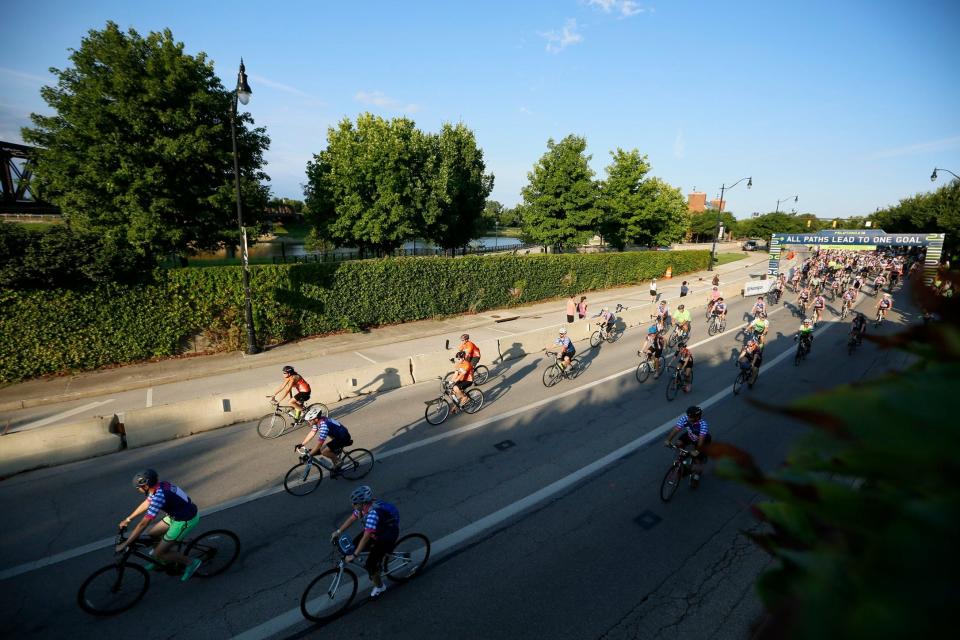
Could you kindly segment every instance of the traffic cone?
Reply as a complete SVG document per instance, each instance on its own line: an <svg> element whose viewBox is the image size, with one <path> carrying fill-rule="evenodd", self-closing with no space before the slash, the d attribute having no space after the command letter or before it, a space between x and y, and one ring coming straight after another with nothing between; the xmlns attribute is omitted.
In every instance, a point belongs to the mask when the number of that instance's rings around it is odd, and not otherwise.
<svg viewBox="0 0 960 640"><path fill-rule="evenodd" d="M665 279L669 279L672 278L672 266L668 266L668 267L665 273Z"/></svg>

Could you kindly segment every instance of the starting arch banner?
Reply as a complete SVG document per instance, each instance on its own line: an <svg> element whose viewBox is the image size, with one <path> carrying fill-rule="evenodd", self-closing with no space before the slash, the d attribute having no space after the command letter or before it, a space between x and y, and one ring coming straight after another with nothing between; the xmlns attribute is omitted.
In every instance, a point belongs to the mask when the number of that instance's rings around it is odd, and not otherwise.
<svg viewBox="0 0 960 640"><path fill-rule="evenodd" d="M924 267L925 283L932 283L941 259L945 234L939 233L924 234L918 233L887 233L882 230L867 229L863 230L834 230L830 229L811 233L780 233L771 235L767 276L778 276L781 252L785 246L794 245L806 246L811 248L853 250L873 250L879 247L890 247L919 246L926 247Z"/></svg>

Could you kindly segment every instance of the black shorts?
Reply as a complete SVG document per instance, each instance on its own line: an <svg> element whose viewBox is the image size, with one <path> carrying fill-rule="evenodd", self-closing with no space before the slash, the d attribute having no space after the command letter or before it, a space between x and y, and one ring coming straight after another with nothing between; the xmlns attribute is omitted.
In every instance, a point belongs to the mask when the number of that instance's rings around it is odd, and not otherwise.
<svg viewBox="0 0 960 640"><path fill-rule="evenodd" d="M462 381L454 382L454 386L464 391L474 384L473 381L460 380Z"/></svg>
<svg viewBox="0 0 960 640"><path fill-rule="evenodd" d="M566 318L567 323L573 323L574 321L574 315L568 314L567 313Z"/></svg>
<svg viewBox="0 0 960 640"><path fill-rule="evenodd" d="M327 442L325 446L329 448L332 452L338 452L353 444L353 440L349 438L343 439L338 438L334 438Z"/></svg>
<svg viewBox="0 0 960 640"><path fill-rule="evenodd" d="M663 358L663 348L658 347L654 346L647 347L647 353L652 355L657 358Z"/></svg>
<svg viewBox="0 0 960 640"><path fill-rule="evenodd" d="M371 539L366 549L369 553L364 566L371 577L379 573L384 559L385 555L393 551L397 542L398 536L391 536L393 537L382 539ZM361 539L363 534L361 533L354 538L354 546L358 545Z"/></svg>
<svg viewBox="0 0 960 640"><path fill-rule="evenodd" d="M696 446L697 441L691 439L688 433L684 429L679 438L679 445L684 447L689 446ZM700 462L705 463L708 459L707 452L702 450L698 458ZM707 434L704 439L704 444L709 445L712 441L712 434Z"/></svg>
<svg viewBox="0 0 960 640"><path fill-rule="evenodd" d="M472 367L476 368L480 360L480 356L474 356L469 359L470 362Z"/></svg>
<svg viewBox="0 0 960 640"><path fill-rule="evenodd" d="M311 396L311 392L297 392L293 397L294 400L302 404L309 400Z"/></svg>

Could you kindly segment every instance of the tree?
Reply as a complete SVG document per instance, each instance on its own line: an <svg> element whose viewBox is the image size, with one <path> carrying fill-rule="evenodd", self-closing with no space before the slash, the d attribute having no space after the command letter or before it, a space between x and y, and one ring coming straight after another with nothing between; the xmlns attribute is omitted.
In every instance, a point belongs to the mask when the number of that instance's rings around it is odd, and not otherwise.
<svg viewBox="0 0 960 640"><path fill-rule="evenodd" d="M655 177L646 181L643 186L644 208L630 219L627 229L627 237L636 244L642 244L649 238L648 244L654 246L667 246L682 239L688 225L689 215L686 200L679 188L673 187L661 179Z"/></svg>
<svg viewBox="0 0 960 640"><path fill-rule="evenodd" d="M30 114L34 127L22 129L24 140L39 147L34 164L35 178L45 197L59 206L69 224L80 231L119 233L140 252L153 255L213 248L237 238L233 162L229 117L234 94L225 90L204 53L188 56L169 30L142 37L132 28L125 34L111 21L103 31L91 30L70 57L73 67L64 70L52 69L58 84L41 88L41 96L56 113L51 116ZM251 115L242 112L237 118L237 142L246 222L254 227L268 195L262 155L270 142L262 128L253 129Z"/></svg>
<svg viewBox="0 0 960 640"><path fill-rule="evenodd" d="M606 169L608 178L600 183L599 190L598 206L601 212L599 231L603 238L612 245L622 250L630 236L631 241L634 237L645 238L649 241L637 243L647 245L654 234L644 232L654 226L646 217L647 209L644 190L644 182L651 167L646 155L641 156L637 149L628 152L619 148L611 154L613 161Z"/></svg>
<svg viewBox="0 0 960 640"><path fill-rule="evenodd" d="M874 221L873 228L879 228L892 233L912 232L925 233L945 233L944 255L954 262L960 259L960 196L960 180L956 179L931 193L918 194L901 200L898 205L881 210L869 217Z"/></svg>
<svg viewBox="0 0 960 640"><path fill-rule="evenodd" d="M694 237L694 242L712 242L717 232L717 215L715 211L704 211L704 212L692 214L689 218L689 228ZM738 222L731 212L725 211L720 213L720 219L724 230L740 234L740 230L744 222Z"/></svg>
<svg viewBox="0 0 960 640"><path fill-rule="evenodd" d="M493 187L493 174L486 174L482 151L478 148L473 132L462 124L453 125L444 124L438 136L429 136L430 145L433 149L432 159L427 165L429 172L429 202L424 212L424 236L446 250L466 246L470 240L482 234L487 228L483 217L486 199ZM493 228L493 220L489 219L489 228Z"/></svg>
<svg viewBox="0 0 960 640"><path fill-rule="evenodd" d="M528 174L529 184L522 189L523 201L522 218L523 236L546 246L561 247L585 243L598 227L599 211L596 206L597 190L589 164L590 156L585 155L586 141L583 137L569 135L558 143L549 138L547 145L548 149Z"/></svg>
<svg viewBox="0 0 960 640"><path fill-rule="evenodd" d="M505 209L503 204L495 200L487 200L485 204L482 216L482 223L483 231L487 232L494 229L502 224L501 220L503 216Z"/></svg>
<svg viewBox="0 0 960 640"><path fill-rule="evenodd" d="M739 231L745 237L768 239L773 233L798 233L819 230L813 228L813 223L809 229L804 219L792 214L781 212L771 212L760 216L741 221Z"/></svg>
<svg viewBox="0 0 960 640"><path fill-rule="evenodd" d="M388 252L400 246L404 241L427 233L428 224L422 215L431 206L430 221L438 224L447 211L442 197L432 201L428 167L431 161L441 165L443 161L430 160L434 150L430 141L409 118L397 118L389 121L365 112L359 116L355 125L347 118L328 130L327 148L314 156L307 166L306 204L309 210L309 218L320 237L341 245L373 248L378 253Z"/></svg>

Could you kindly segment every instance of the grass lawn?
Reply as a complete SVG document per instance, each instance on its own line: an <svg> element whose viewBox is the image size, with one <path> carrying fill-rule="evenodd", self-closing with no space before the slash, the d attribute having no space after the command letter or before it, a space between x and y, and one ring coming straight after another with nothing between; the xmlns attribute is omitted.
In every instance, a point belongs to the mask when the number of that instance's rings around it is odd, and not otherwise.
<svg viewBox="0 0 960 640"><path fill-rule="evenodd" d="M721 265L743 259L747 256L742 253L719 253L717 256L717 260L716 264Z"/></svg>
<svg viewBox="0 0 960 640"><path fill-rule="evenodd" d="M292 222L284 223L278 222L273 225L273 233L279 238L290 240L304 240L309 232L311 228L310 224L306 222Z"/></svg>

